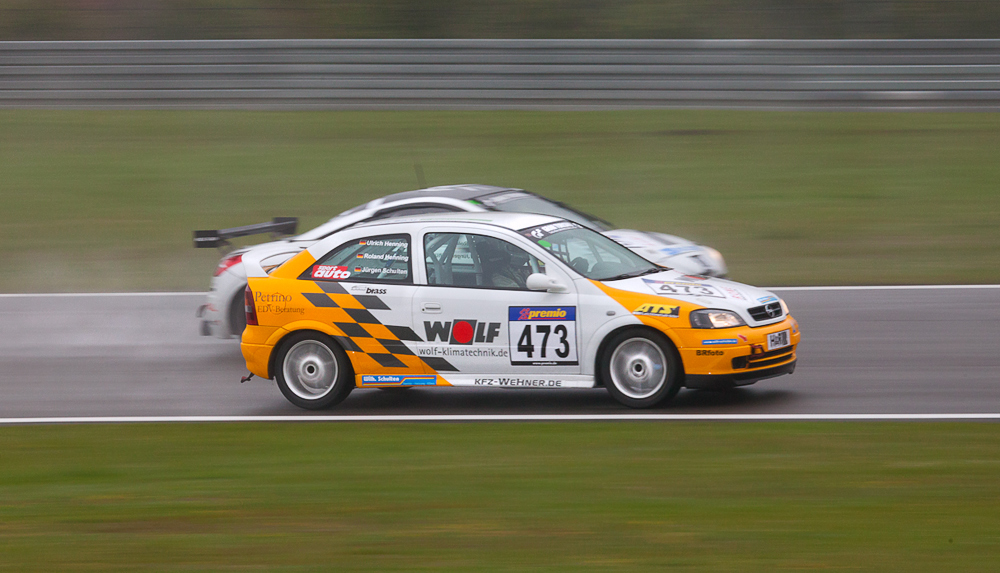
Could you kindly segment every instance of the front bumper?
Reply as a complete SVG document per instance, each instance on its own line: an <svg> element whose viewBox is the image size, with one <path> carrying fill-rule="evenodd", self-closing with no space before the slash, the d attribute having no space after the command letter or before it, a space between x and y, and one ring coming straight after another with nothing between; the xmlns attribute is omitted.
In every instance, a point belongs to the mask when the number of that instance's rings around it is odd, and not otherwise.
<svg viewBox="0 0 1000 573"><path fill-rule="evenodd" d="M227 339L233 337L226 317L228 316L228 306L222 304L219 296L213 285L213 287L208 293L205 303L199 306L196 315L199 319L199 331L202 336L209 336Z"/></svg>
<svg viewBox="0 0 1000 573"><path fill-rule="evenodd" d="M777 366L762 369L718 375L686 375L684 387L691 389L726 389L753 384L757 381L793 373L798 360L794 359L790 362Z"/></svg>
<svg viewBox="0 0 1000 573"><path fill-rule="evenodd" d="M783 321L762 327L742 327L720 330L683 329L675 331L681 340L678 346L686 375L685 388L724 388L751 384L757 381L793 372L797 361L797 350L801 337L797 321L788 315ZM775 350L766 351L768 335L784 330L789 331L789 345Z"/></svg>

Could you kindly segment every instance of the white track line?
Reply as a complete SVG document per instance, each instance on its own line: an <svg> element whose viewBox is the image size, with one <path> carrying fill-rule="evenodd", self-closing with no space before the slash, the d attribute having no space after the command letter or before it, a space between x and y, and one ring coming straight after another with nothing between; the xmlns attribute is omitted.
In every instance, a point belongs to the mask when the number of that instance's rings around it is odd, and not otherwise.
<svg viewBox="0 0 1000 573"><path fill-rule="evenodd" d="M991 285L884 285L862 286L815 286L793 287L767 287L766 290L779 291L847 291L876 290L941 290L964 289L1000 289L1000 285L993 284Z"/></svg>
<svg viewBox="0 0 1000 573"><path fill-rule="evenodd" d="M348 415L341 416L321 415L231 416L119 416L97 417L46 417L0 418L0 425L63 424L166 423L266 422L553 422L602 421L940 421L1000 420L1000 413L862 414L644 414L628 413L624 414L539 415Z"/></svg>
<svg viewBox="0 0 1000 573"><path fill-rule="evenodd" d="M862 286L810 286L788 287L762 287L767 290L778 291L851 291L878 290L938 290L961 289L1000 289L1000 284L973 284L969 285L884 285ZM91 292L89 293L0 293L0 298L65 297L120 297L193 296L203 297L207 296L208 292Z"/></svg>

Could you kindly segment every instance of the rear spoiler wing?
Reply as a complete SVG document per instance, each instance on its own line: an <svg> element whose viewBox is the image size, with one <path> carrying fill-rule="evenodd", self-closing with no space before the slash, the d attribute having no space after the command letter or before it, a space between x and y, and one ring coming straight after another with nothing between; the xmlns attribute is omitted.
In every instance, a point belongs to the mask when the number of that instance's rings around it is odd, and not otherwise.
<svg viewBox="0 0 1000 573"><path fill-rule="evenodd" d="M219 230L196 230L193 234L193 243L195 248L209 248L224 247L229 245L228 239L266 233L271 233L275 236L284 235L284 236L296 234L298 217L275 217L271 222L267 222Z"/></svg>

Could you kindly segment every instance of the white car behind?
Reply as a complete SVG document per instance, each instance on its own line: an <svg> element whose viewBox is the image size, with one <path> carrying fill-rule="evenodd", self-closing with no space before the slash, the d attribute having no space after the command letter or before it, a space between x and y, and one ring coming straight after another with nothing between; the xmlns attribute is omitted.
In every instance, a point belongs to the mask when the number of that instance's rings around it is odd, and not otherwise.
<svg viewBox="0 0 1000 573"><path fill-rule="evenodd" d="M253 250L255 260L266 266L276 266L335 232L369 221L430 213L503 211L549 215L570 220L604 234L650 261L686 274L725 277L728 270L722 255L715 249L672 235L616 228L609 222L521 189L472 184L433 187L394 194L372 201L344 212L310 231L279 240L241 248L228 253L220 262L213 276L207 300L198 310L202 334L225 338L239 336L245 327L243 292L247 284L247 276L242 264L242 256ZM219 231L195 231L195 247L226 247L228 238L268 232L290 234L295 224L294 219L278 218L272 222Z"/></svg>

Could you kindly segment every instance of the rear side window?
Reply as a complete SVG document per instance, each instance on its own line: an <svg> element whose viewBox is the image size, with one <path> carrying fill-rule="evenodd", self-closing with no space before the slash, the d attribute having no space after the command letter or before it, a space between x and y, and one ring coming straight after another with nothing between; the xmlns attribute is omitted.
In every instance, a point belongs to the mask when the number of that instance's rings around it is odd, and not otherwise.
<svg viewBox="0 0 1000 573"><path fill-rule="evenodd" d="M401 234L368 237L348 242L336 248L303 273L300 279L326 281L396 283L412 283L410 256L410 235Z"/></svg>

